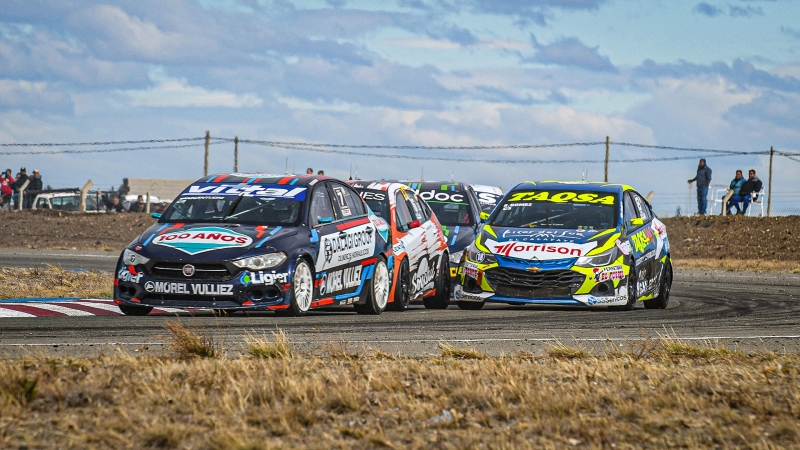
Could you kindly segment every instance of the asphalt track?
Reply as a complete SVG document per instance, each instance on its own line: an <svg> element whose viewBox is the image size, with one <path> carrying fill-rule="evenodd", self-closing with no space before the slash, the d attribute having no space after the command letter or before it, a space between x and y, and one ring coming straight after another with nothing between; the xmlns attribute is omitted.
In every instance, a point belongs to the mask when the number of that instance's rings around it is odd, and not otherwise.
<svg viewBox="0 0 800 450"><path fill-rule="evenodd" d="M667 335L696 342L701 345L723 343L729 347L750 351L800 352L800 276L793 274L759 274L676 270L670 306L665 310L646 310L640 305L630 313L568 308L515 307L502 305L488 305L481 311L461 311L455 306L438 311L415 307L404 313L386 312L379 316L359 316L349 308L313 312L301 318L278 317L271 313L236 314L229 317L215 317L209 312L179 315L183 324L210 332L233 354L242 353L244 336L251 333L269 333L278 329L285 331L297 350L324 354L334 348L344 347L353 353L370 348L413 356L437 353L437 343L446 341L462 347L473 347L492 354L511 353L520 350L538 352L558 343L598 350L615 346L638 346L650 339ZM80 356L114 352L118 349L154 353L161 352L169 344L163 323L176 317L166 315L143 317L101 316L22 318L0 318L0 357L40 353ZM78 257L62 261L65 267L82 268Z"/></svg>

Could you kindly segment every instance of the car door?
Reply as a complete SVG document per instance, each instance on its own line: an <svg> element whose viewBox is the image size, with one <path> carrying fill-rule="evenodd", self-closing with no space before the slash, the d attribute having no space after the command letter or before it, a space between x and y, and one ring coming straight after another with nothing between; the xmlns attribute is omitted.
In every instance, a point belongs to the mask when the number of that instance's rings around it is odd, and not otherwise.
<svg viewBox="0 0 800 450"><path fill-rule="evenodd" d="M310 196L309 215L310 239L313 244L317 246L316 252L317 256L315 266L315 270L318 275L331 267L335 267L333 248L330 241L334 236L338 235L338 230L335 223L336 217L330 193L326 183L318 183L314 188Z"/></svg>
<svg viewBox="0 0 800 450"><path fill-rule="evenodd" d="M625 193L625 205L626 225L630 226L628 236L631 244L633 260L637 278L637 296L641 297L651 292L655 287L654 278L658 276L654 266L656 262L656 240L651 226L652 216L643 198L637 193L630 191ZM630 223L635 220L635 224Z"/></svg>
<svg viewBox="0 0 800 450"><path fill-rule="evenodd" d="M366 261L374 258L376 233L375 225L369 220L364 203L355 191L348 186L337 182L327 182L335 216L331 234L320 237L326 260L323 267L326 272L320 275L320 295L340 297L359 293L366 271L363 266Z"/></svg>
<svg viewBox="0 0 800 450"><path fill-rule="evenodd" d="M405 251L409 261L409 270L411 285L411 298L416 299L429 289L427 279L431 269L436 267L428 254L428 243L423 221L424 217L422 209L418 201L411 201L412 196L417 194L409 189L398 189L395 194L395 223L400 242Z"/></svg>

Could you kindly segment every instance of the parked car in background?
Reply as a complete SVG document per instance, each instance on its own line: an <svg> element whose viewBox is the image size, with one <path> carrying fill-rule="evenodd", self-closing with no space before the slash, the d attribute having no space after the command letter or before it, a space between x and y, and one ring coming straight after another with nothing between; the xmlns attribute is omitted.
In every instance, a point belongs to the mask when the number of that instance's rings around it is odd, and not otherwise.
<svg viewBox="0 0 800 450"><path fill-rule="evenodd" d="M359 314L380 314L386 306L392 282L386 260L392 250L388 240L389 224L371 212L357 192L343 182L326 177L275 176L237 173L205 177L188 186L161 215L153 213L159 220L130 244L121 254L115 273L114 301L125 315L145 315L157 306L203 308L226 310L268 310L296 316L318 307L352 305Z"/></svg>
<svg viewBox="0 0 800 450"><path fill-rule="evenodd" d="M647 201L629 185L582 182L525 182L513 188L494 211L473 244L468 247L460 271L460 282L455 291L455 297L461 309L479 309L487 302L580 306L606 306L618 310L631 310L639 300L649 309L667 308L673 275L669 242L666 227L655 215Z"/></svg>
<svg viewBox="0 0 800 450"><path fill-rule="evenodd" d="M31 209L47 209L63 211L71 211L75 212L79 211L80 201L80 189L76 188L68 188L66 189L59 189L35 191L30 192L34 197L32 204ZM86 212L98 212L97 198L89 194L86 199Z"/></svg>
<svg viewBox="0 0 800 450"><path fill-rule="evenodd" d="M398 311L404 311L411 302L422 301L426 308L437 309L447 308L450 297L450 283L448 247L442 228L429 205L408 186L397 182L367 181L360 180L348 182L359 194L375 214L387 221L390 225L390 238L393 253L389 266L393 271L393 281L387 308Z"/></svg>
<svg viewBox="0 0 800 450"><path fill-rule="evenodd" d="M480 203L482 211L485 213L490 214L502 198L504 195L502 188L496 186L478 185L472 185Z"/></svg>
<svg viewBox="0 0 800 450"><path fill-rule="evenodd" d="M453 287L457 281L458 266L461 259L463 250L474 241L481 223L481 209L479 201L473 189L469 184L461 182L406 182L430 207L435 214L441 226L448 244L451 282L451 296Z"/></svg>

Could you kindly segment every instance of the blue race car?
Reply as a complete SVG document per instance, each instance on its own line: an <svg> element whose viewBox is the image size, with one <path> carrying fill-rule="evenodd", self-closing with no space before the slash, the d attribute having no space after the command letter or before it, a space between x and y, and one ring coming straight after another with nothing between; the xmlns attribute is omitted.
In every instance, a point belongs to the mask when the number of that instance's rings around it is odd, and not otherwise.
<svg viewBox="0 0 800 450"><path fill-rule="evenodd" d="M325 177L234 174L220 174L203 178L186 188L162 215L154 214L159 220L129 245L121 254L115 274L114 301L125 315L146 315L155 307L208 308L227 311L244 310L270 310L295 317L320 306L353 305L360 314L380 314L386 306L391 284L391 249L388 224L369 209L357 192L343 182Z"/></svg>

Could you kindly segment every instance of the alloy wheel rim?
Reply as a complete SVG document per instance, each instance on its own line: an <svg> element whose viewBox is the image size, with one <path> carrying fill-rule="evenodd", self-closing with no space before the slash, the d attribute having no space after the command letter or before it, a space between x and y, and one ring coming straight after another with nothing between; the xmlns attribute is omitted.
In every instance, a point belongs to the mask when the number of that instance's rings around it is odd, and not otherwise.
<svg viewBox="0 0 800 450"><path fill-rule="evenodd" d="M295 271L294 282L294 293L298 308L302 311L306 311L311 307L312 287L311 275L307 265L303 263L298 265Z"/></svg>
<svg viewBox="0 0 800 450"><path fill-rule="evenodd" d="M373 285L373 294L377 308L384 309L388 301L389 285L388 269L385 263L380 259L376 264Z"/></svg>

